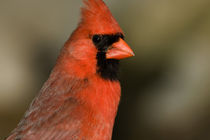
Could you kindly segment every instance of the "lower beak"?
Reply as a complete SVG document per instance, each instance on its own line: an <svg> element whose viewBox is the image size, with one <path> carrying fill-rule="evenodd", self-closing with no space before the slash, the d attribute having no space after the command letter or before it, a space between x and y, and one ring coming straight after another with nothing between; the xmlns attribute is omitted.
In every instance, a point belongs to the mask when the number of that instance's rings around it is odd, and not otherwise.
<svg viewBox="0 0 210 140"><path fill-rule="evenodd" d="M120 38L118 42L114 43L108 51L107 50L106 57L108 59L118 59L118 60L134 56L135 55L129 46L124 40Z"/></svg>

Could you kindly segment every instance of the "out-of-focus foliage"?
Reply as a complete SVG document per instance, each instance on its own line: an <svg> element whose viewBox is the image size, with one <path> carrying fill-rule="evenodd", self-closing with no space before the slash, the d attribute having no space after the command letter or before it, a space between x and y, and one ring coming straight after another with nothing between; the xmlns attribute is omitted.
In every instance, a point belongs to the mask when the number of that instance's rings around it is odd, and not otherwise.
<svg viewBox="0 0 210 140"><path fill-rule="evenodd" d="M135 52L136 56L126 60L122 60L121 67L122 98L114 130L113 140L195 140L204 140L210 139L210 59L210 0L109 0L105 0L114 15L123 29L126 35L126 39ZM2 138L8 135L17 124L33 98L37 93L48 76L53 66L61 48L75 27L79 19L79 8L82 4L81 0L77 1L73 0L45 0L27 1L29 0L8 1L0 0L0 110L0 137Z"/></svg>

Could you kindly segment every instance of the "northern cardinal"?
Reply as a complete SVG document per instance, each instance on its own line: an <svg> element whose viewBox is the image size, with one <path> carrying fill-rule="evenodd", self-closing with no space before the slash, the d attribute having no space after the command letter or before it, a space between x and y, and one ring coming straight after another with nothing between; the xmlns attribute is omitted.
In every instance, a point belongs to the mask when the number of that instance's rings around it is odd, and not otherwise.
<svg viewBox="0 0 210 140"><path fill-rule="evenodd" d="M25 115L16 128L6 140L111 140L112 134L113 126L120 98L121 92L120 84L117 76L119 60L125 58L133 56L133 52L124 40L124 34L108 8L102 0L84 0L85 5L81 10L81 20L78 26L64 46L48 79L44 84L37 97L34 99Z"/></svg>

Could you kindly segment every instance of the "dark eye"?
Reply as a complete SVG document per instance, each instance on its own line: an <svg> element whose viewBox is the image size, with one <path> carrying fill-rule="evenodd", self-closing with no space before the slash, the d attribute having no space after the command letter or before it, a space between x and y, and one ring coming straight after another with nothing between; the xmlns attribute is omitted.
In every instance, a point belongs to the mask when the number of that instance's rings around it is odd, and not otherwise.
<svg viewBox="0 0 210 140"><path fill-rule="evenodd" d="M102 39L102 36L100 35L95 35L92 37L92 41L96 44L100 43Z"/></svg>

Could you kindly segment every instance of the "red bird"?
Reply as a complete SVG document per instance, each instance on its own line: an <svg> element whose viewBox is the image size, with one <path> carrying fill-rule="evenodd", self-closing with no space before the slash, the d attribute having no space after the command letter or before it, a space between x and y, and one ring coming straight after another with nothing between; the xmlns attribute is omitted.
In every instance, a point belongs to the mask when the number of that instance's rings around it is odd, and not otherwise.
<svg viewBox="0 0 210 140"><path fill-rule="evenodd" d="M133 52L124 40L124 34L108 8L102 0L84 0L85 6L82 10L81 15L82 16L81 21L76 29L72 34L69 40L65 44L48 79L44 84L38 95L32 102L30 107L16 128L6 140L111 140L113 127L114 122L120 98L121 92L120 84L117 76L119 60L125 58L133 56Z"/></svg>

